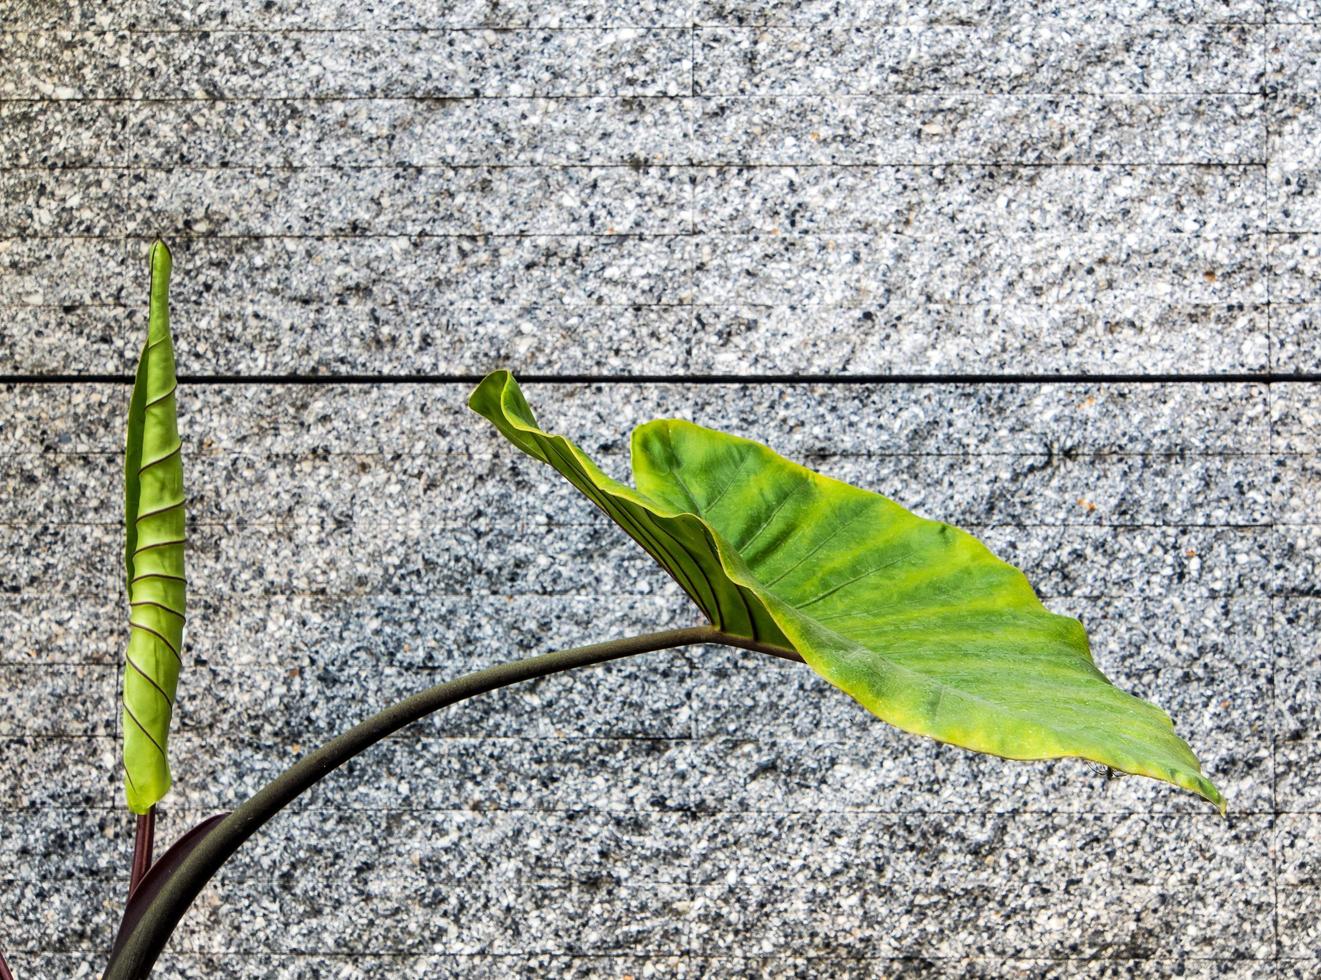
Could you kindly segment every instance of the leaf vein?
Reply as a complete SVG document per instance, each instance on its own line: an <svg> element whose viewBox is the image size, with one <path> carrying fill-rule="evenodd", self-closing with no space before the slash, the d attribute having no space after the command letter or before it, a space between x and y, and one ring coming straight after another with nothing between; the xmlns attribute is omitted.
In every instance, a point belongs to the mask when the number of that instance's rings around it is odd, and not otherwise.
<svg viewBox="0 0 1321 980"><path fill-rule="evenodd" d="M153 636L160 640L172 653L182 666L182 660L179 652L169 641L163 634L145 625L130 620L130 626L131 628L140 630Z"/></svg>

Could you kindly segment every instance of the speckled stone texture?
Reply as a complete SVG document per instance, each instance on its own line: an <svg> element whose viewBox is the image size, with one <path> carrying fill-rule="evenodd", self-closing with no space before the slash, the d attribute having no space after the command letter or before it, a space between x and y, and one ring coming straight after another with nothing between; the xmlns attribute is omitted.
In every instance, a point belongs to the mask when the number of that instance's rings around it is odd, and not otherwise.
<svg viewBox="0 0 1321 980"><path fill-rule="evenodd" d="M1106 779L1079 762L1022 765L966 753L891 731L802 668L726 650L689 648L547 679L456 707L403 732L317 787L239 854L193 908L156 973L162 978L832 977L1316 977L1321 970L1321 343L1321 5L1310 0L925 0L359 1L0 0L0 654L0 944L21 980L98 976L122 900L132 832L116 773L119 669L124 645L119 476L127 387L118 381L52 382L50 375L126 375L145 326L146 248L156 234L171 241L190 524L190 623L162 840L246 796L300 754L380 705L462 671L566 645L694 621L676 586L554 474L516 453L462 406L471 376L501 365L552 380L526 386L543 419L623 476L631 425L671 414L762 439L789 456L972 530L1027 573L1050 608L1082 618L1108 675L1169 710L1230 800L1230 817L1150 780ZM335 384L332 374L430 376L428 383ZM940 379L828 383L843 375L939 375Z"/></svg>

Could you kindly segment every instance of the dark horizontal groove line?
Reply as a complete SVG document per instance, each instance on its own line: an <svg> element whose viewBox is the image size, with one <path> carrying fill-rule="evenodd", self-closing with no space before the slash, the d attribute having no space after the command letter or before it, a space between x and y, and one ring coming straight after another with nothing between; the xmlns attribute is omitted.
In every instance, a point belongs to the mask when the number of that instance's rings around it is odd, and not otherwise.
<svg viewBox="0 0 1321 980"><path fill-rule="evenodd" d="M150 241L165 236L172 242L208 242L331 241L335 242L465 240L474 241L561 240L588 240L599 241L632 240L647 242L697 238L718 239L766 238L788 240L801 236L773 235L763 232L698 232L681 228L688 221L676 218L674 230L609 232L595 231L429 232L425 231L398 233L385 232L217 233L181 233L109 235L76 234L70 235L49 235L34 233L0 234L0 242L55 241L120 243ZM813 237L865 235L869 238L911 238L898 232L846 232L808 232ZM1235 235L1228 238L1247 237ZM1195 235L1200 238L1211 236Z"/></svg>
<svg viewBox="0 0 1321 980"><path fill-rule="evenodd" d="M1118 460L1289 459L1321 457L1321 451L1214 449L1170 449L1128 450L1072 448L1068 449L1026 448L1021 450L913 451L878 450L874 452L809 448L798 451L799 457L819 462L884 460L889 461L922 459L975 460L983 459L1036 461L1051 457L1060 462ZM412 460L475 461L493 458L491 453L459 448L400 452L375 448L322 450L273 449L262 453L261 458L277 462L307 460L338 461L363 459L384 460L406 459ZM15 459L60 460L60 465L77 458L101 460L122 458L122 450L100 449L74 450L29 449L0 449L0 463ZM250 456L248 452L230 448L212 447L188 452L189 458L214 460ZM182 502L148 514L139 515L140 520L182 507Z"/></svg>
<svg viewBox="0 0 1321 980"><path fill-rule="evenodd" d="M44 103L94 101L152 102L161 101L256 101L334 100L353 101L381 98L455 100L462 99L557 98L662 98L674 101L685 100L836 99L908 100L916 99L1037 100L1090 99L1155 101L1177 99L1266 99L1267 93L1260 89L1185 91L1113 91L1063 90L1044 92L985 91L966 88L953 88L938 91L818 92L741 92L703 91L670 95L647 95L611 92L588 95L569 93L532 94L528 96L496 93L422 93L388 96L366 93L330 93L322 95L305 94L252 96L219 94L215 96L175 97L135 96L129 95L58 98L20 97L0 101L19 101Z"/></svg>
<svg viewBox="0 0 1321 980"><path fill-rule="evenodd" d="M1027 807L1000 810L927 807L878 809L828 809L760 808L748 810L690 806L679 809L654 808L602 811L583 806L498 807L483 812L494 814L551 814L665 817L677 812L698 815L773 815L819 817L900 817L907 816L993 818L1019 815L1068 817L1107 820L1137 817L1154 821L1173 818L1219 823L1225 819L1217 814L1191 809L1114 809ZM474 814L473 810L460 803L449 806L380 806L342 805L330 806L295 803L289 809L289 813L338 815L348 813L393 812L411 814ZM0 812L37 812L54 811L80 813L123 812L122 805L45 804L16 806L0 803ZM15 735L0 736L0 742L111 741L117 735ZM1285 814L1321 815L1321 808L1274 807L1255 809L1231 809L1231 818ZM203 805L171 806L171 812L212 813L216 807ZM1093 778L1104 781L1103 775L1074 769L1078 780ZM716 736L698 741L748 742L735 736ZM546 741L545 737L528 735L517 739L530 744ZM597 742L612 742L611 737L594 738ZM1062 760L1038 760L1038 765ZM794 741L787 736L776 743ZM1122 779L1145 779L1126 775ZM0 872L0 882L8 877Z"/></svg>
<svg viewBox="0 0 1321 980"><path fill-rule="evenodd" d="M233 164L176 164L164 167L141 164L114 164L27 166L4 168L8 174L46 174L54 171L126 174L176 172L204 173L239 171L261 171L279 173L454 170L532 170L679 169L691 169L695 166L687 161L665 162L615 160L601 163L537 163L525 162L503 163L395 163Z"/></svg>
<svg viewBox="0 0 1321 980"><path fill-rule="evenodd" d="M661 946L646 952L617 952L608 950L595 952L551 951L540 953L512 952L430 952L313 950L278 954L280 960L321 959L354 961L374 959L409 960L441 959L459 962L484 959L530 961L539 956L573 961L614 960L627 962L681 958L686 961L709 962L762 962L781 963L787 960L829 964L908 963L919 965L930 962L1003 964L1038 963L1170 964L1175 957L1160 953L1142 956L1082 956L1032 955L1012 956L940 954L924 952L901 954L815 953L799 955L782 952L765 953L705 952ZM1312 960L1308 956L1221 957L1179 957L1177 961L1192 963L1288 963L1297 960L1301 965ZM597 878L551 879L538 879L566 889L574 885L598 882ZM257 959L271 954L224 950L219 956ZM217 955L201 952L171 953L172 958L205 959ZM722 887L715 881L689 886L694 889ZM654 888L657 882L648 881L642 886ZM273 878L254 878L245 880L269 881ZM69 953L84 953L83 949L74 949Z"/></svg>
<svg viewBox="0 0 1321 980"><path fill-rule="evenodd" d="M974 90L949 90L940 92L808 93L707 93L659 94L624 92L604 92L584 94L556 93L532 93L515 95L511 93L419 93L395 95L366 94L284 95L258 95L222 94L191 96L98 95L57 98L38 96L13 96L0 98L0 104L17 103L48 105L62 103L125 103L129 104L233 102L257 103L270 102L306 102L310 103L370 101L421 102L497 101L514 100L533 101L607 99L621 101L650 100L671 102L729 100L875 100L952 99L956 98L1045 100L1069 98L1116 100L1222 99L1267 98L1262 90L1186 92L1089 92L1081 91L1044 93L986 92Z"/></svg>
<svg viewBox="0 0 1321 980"><path fill-rule="evenodd" d="M1321 526L1313 522L1290 522L1269 520L1258 522L1153 522L1105 523L1081 521L1069 523L1020 522L996 524L962 521L958 522L964 530L985 532L1008 531L1076 532L1089 531L1130 534L1143 531L1170 532L1253 532L1303 530L1321 530ZM282 532L308 530L316 532L348 534L355 540L366 539L360 532L373 529L365 525L339 521L324 527L319 522L303 522L282 518L242 521L207 518L192 522L192 528L208 533L219 530ZM26 521L2 519L0 529L14 531L55 532L88 528L111 531L123 526L121 521L85 519ZM404 594L379 591L386 585L381 585L375 592L339 593L310 591L266 592L267 595L332 597L339 596L391 596ZM470 525L459 518L435 526L434 531L455 536L470 532ZM1041 600L1124 599L1132 595L1053 595L1041 593ZM551 526L555 529L599 529L599 523L563 522ZM415 594L432 598L471 598L470 593L424 592ZM1271 592L1271 596L1279 598L1311 598L1321 594L1305 592ZM591 592L544 594L542 598L594 598ZM7 593L0 596L28 595L48 597L48 593ZM384 530L397 530L401 522L395 521L384 524ZM490 592L480 594L487 597L499 597L507 594ZM530 530L525 522L519 522L518 531ZM70 598L73 594L66 591L58 594L58 598ZM617 593L621 595L646 595L642 593Z"/></svg>
<svg viewBox="0 0 1321 980"><path fill-rule="evenodd" d="M130 35L254 35L259 36L369 34L391 35L469 33L492 33L515 34L538 33L609 33L621 30L638 30L688 33L702 27L691 24L664 24L572 25L550 26L476 23L472 24L381 27L285 27L270 28L226 26L151 28L129 26L111 27L48 27L25 31L10 29L0 30L0 37L21 33L95 36ZM735 26L713 25L713 29L736 30Z"/></svg>
<svg viewBox="0 0 1321 980"><path fill-rule="evenodd" d="M680 240L711 242L800 242L835 238L861 240L864 247L892 245L899 242L927 245L970 240L997 242L1020 240L1011 227L1007 232L965 231L924 236L899 230L838 227L778 234L767 229L737 230L684 228L690 222L676 216L670 229L619 231L422 231L400 232L361 231L261 232L172 232L109 235L91 234L45 234L34 232L0 233L0 242L83 242L119 244L148 241L164 236L172 242L271 242L294 241L333 242L512 241L537 241L544 240L609 242L627 240L652 243ZM1293 237L1315 233L1265 230L1243 233L1205 232L1170 232L1170 239L1181 242L1220 242L1237 243L1259 237ZM1075 240L1117 237L1112 232L1100 229L1071 232ZM1030 235L1032 240L1054 236L1051 230ZM1240 305L1233 301L1225 301L1223 305Z"/></svg>
<svg viewBox="0 0 1321 980"><path fill-rule="evenodd" d="M1003 818L1011 819L1022 816L1074 818L1099 814L1117 819L1136 817L1147 818L1200 820L1202 816L1188 810L1066 810L1044 809L993 810L923 809L901 810L799 810L686 808L682 810L664 809L645 809L606 811L589 811L580 806L526 807L483 810L485 814L520 816L533 815L580 815L584 813L608 812L624 816L648 818L673 815L677 812L694 817L752 816L853 817L967 818L972 819ZM387 807L350 806L331 808L317 808L316 812L332 813L337 815L370 813L417 814L474 814L474 809L457 806L417 807L395 806ZM39 811L123 813L123 806L77 807L64 805L17 807L0 803L0 813L31 813ZM1321 810L1280 808L1276 809L1230 809L1231 819L1288 815L1319 816ZM0 741L50 739L46 736L0 736ZM299 814L312 811L294 804L287 812ZM1204 819L1220 822L1225 818L1208 814ZM0 883L22 879L0 876ZM101 740L109 740L115 736L95 736ZM206 810L213 813L221 804Z"/></svg>
<svg viewBox="0 0 1321 980"><path fill-rule="evenodd" d="M237 600L259 600L272 598L302 598L339 604L372 598L397 598L401 600L473 600L473 593L447 592L408 593L273 592L233 593L225 597ZM1141 601L1141 597L1131 593L1106 594L1100 593L1089 596L1055 596L1042 592L1038 597L1043 602L1100 602ZM103 593L74 593L65 591L54 596L44 592L0 594L0 601L23 598L47 600L54 597L64 601L70 598L103 598ZM1251 600L1321 601L1321 593L1291 592L1270 592ZM582 601L593 600L589 593L540 594L540 598ZM1236 601L1235 593L1208 593L1197 598L1203 602ZM483 593L478 597L504 601L509 597L491 593ZM634 593L632 598L655 598L654 594ZM235 662L238 666L247 667L248 662ZM0 811L5 810L4 802L0 802ZM1 741L15 736L0 736ZM523 593L524 598L533 593Z"/></svg>
<svg viewBox="0 0 1321 980"><path fill-rule="evenodd" d="M788 374L645 374L627 375L516 373L521 382L539 384L589 384L612 385L667 384L698 385L845 385L930 384L953 385L1037 384L1122 384L1245 383L1268 384L1321 382L1321 372L1228 372L1218 373L998 373ZM477 384L487 375L479 373L431 374L178 374L179 384L237 385L254 384L321 385L426 384ZM135 376L125 373L54 373L46 374L0 374L0 384L132 384Z"/></svg>
<svg viewBox="0 0 1321 980"><path fill-rule="evenodd" d="M1170 964L1177 956L1161 952L1145 955L1089 955L1069 956L1026 953L1021 955L943 954L922 951L909 954L830 953L736 952L713 947L711 952L662 945L652 949L619 951L607 949L588 952L561 950L463 952L386 950L300 949L273 954L245 950L197 951L191 950L171 951L170 959L212 960L218 956L267 960L331 959L336 960L514 960L526 962L546 957L578 961L604 960L640 961L682 959L692 961L799 961L833 963L1048 963ZM1186 956L1177 954L1178 963L1312 963L1312 956ZM649 878L627 883L625 887L652 890L659 885L669 884L693 890L727 887L719 880L691 882ZM528 881L563 889L600 882L598 877L565 876L561 877L539 876ZM96 947L42 948L14 951L40 955L84 955ZM277 882L276 873L229 875L229 881ZM118 881L120 876L79 874L64 880L79 881ZM466 876L455 876L444 880L460 884L473 879ZM0 881L24 883L30 879L5 877ZM1234 811L1234 815L1270 815L1262 813ZM1193 889L1195 885L1177 885L1172 888ZM839 816L846 811L820 811Z"/></svg>
<svg viewBox="0 0 1321 980"><path fill-rule="evenodd" d="M475 596L471 593L387 593L377 592L343 593L300 591L267 591L250 593L238 592L226 594L224 598L238 601L298 598L342 604L375 598L425 600L462 600L470 602L475 599L508 600L508 594L484 593ZM1042 592L1038 597L1045 603L1114 601L1142 601L1140 596L1133 594L1054 595ZM55 595L41 592L27 593L0 593L0 602L12 600L55 599L66 600L74 598L101 599L104 593L78 593L65 590ZM1262 593L1260 598L1310 602L1321 601L1321 593L1285 592ZM592 593L537 594L538 598L558 600L594 601ZM1198 598L1207 601L1237 601L1233 593L1209 593ZM656 594L621 594L624 599L656 599ZM0 743L11 736L0 736ZM0 801L0 811L6 808ZM299 661L306 665L310 660Z"/></svg>
<svg viewBox="0 0 1321 980"><path fill-rule="evenodd" d="M292 96L263 95L259 96L225 95L150 97L116 95L112 96L81 96L59 99L33 96L19 97L0 97L0 104L24 104L47 105L65 103L111 103L137 105L146 104L249 103L290 102L314 103L362 102L366 101L408 103L427 102L444 103L490 101L576 101L599 100L632 101L640 100L674 102L703 96L629 93L573 94L551 94L503 95L467 93L454 95L426 94L398 95L310 95Z"/></svg>
<svg viewBox="0 0 1321 980"><path fill-rule="evenodd" d="M619 312L633 310L755 311L766 315L785 308L783 304L760 301L658 301L641 299L595 303L568 303L551 297L522 303L519 309ZM410 309L452 309L455 304L437 301L428 305L389 300L340 303L333 298L309 299L295 295L285 298L277 297L272 301L282 307L304 309L380 309L403 313ZM125 300L19 303L0 300L0 310L58 310L65 313L90 310L138 311L141 304ZM1319 303L1263 299L1251 302L1227 300L1172 302L1166 306L1176 309L1274 308L1285 310L1316 307ZM995 301L926 298L892 300L888 305L902 308L933 307L979 310ZM859 313L868 306L820 304L797 307L810 313ZM171 298L171 307L205 307L215 302L209 296ZM1010 309L1038 311L1046 304L1027 299L1006 304ZM1081 301L1067 301L1053 306L1072 309L1077 307L1096 308L1098 304ZM260 302L249 302L243 309L261 309ZM483 306L475 300L463 300L468 306ZM133 240L144 242L153 240L151 235Z"/></svg>
<svg viewBox="0 0 1321 980"><path fill-rule="evenodd" d="M465 33L609 33L624 30L640 30L660 32L746 32L770 29L789 34L839 33L865 27L885 28L958 29L973 33L991 25L967 21L878 18L865 17L845 21L835 27L769 21L730 23L723 22L566 24L554 26L483 22L448 24L412 24L404 26L326 26L232 27L222 24L211 26L146 27L124 24L117 26L45 26L25 30L9 28L0 31L0 36L22 33L45 35L67 34L76 35L249 35L270 36L324 34L374 34L389 35ZM1117 21L1113 26L1124 27L1229 28L1274 26L1282 22L1234 20L1180 20L1156 17L1151 20Z"/></svg>
<svg viewBox="0 0 1321 980"><path fill-rule="evenodd" d="M236 310L248 315L273 317L287 313L335 316L364 314L374 310L398 317L427 313L482 310L485 306L477 300L461 300L451 304L389 299L335 303L333 297L323 300L277 297L266 307L259 302L237 301L224 311L232 318ZM522 312L537 311L557 317L567 314L702 314L755 314L770 317L785 307L759 302L666 302L647 300L598 303L563 303L553 299L528 301L509 308ZM141 305L126 301L89 302L77 301L27 304L0 302L0 314L17 316L30 311L57 312L63 315L116 313L137 316ZM1317 309L1321 304L1254 301L1175 302L1168 304L1168 309L1234 313L1242 309L1264 314L1268 309L1284 313ZM903 312L917 312L929 308L978 314L993 301L915 300L894 301L888 305ZM798 306L800 315L854 318L869 308L865 306L819 306ZM216 305L213 297L202 295L171 300L172 308L202 317ZM1045 304L1031 306L1026 302L1008 307L1013 311L1037 314ZM49 373L64 375L75 372L11 371L9 376L28 375L39 379ZM1096 308L1081 301L1059 305L1067 309ZM285 371L281 374L318 374L314 371L303 372ZM1265 372L1242 371L1255 376Z"/></svg>
<svg viewBox="0 0 1321 980"><path fill-rule="evenodd" d="M604 162L497 163L489 162L403 162L363 164L181 164L162 167L146 163L134 165L72 165L58 164L0 168L11 173L100 172L155 173L182 171L204 173L259 171L285 173L320 171L497 170L528 169L542 170L605 169L662 170L712 170L738 172L757 170L942 170L954 168L983 169L1083 169L1087 170L1264 169L1268 161L1145 161L1053 162L977 160L894 162L731 161L685 160L641 161L641 167L629 160L613 160ZM1309 234L1313 232L1280 230L1278 234ZM1244 232L1234 237L1248 237L1262 232Z"/></svg>
<svg viewBox="0 0 1321 980"><path fill-rule="evenodd" d="M937 162L805 162L787 163L765 162L713 162L687 159L645 160L609 159L600 161L556 162L462 162L298 163L184 163L161 166L148 163L126 164L31 164L2 168L9 174L90 173L154 174L182 172L195 173L253 172L286 173L396 171L527 170L592 170L625 169L644 171L668 169L681 170L713 170L737 172L748 170L875 170L900 169L941 170L958 167L986 169L1078 169L1095 170L1118 169L1259 169L1268 166L1266 161L1191 162L1187 161L1129 163L1105 161L1092 163L1068 161L1058 162L967 161Z"/></svg>
<svg viewBox="0 0 1321 980"><path fill-rule="evenodd" d="M694 230L686 218L671 217L672 227L641 231L290 231L177 232L169 231L122 235L46 235L39 232L0 232L0 242L49 242L108 243L149 242L163 236L173 242L207 243L216 242L536 242L549 239L558 242L625 242L663 243L689 239L693 242L811 242L822 239L850 239L867 246L897 243L930 244L973 239L999 243L1017 239L1013 225L1006 231L963 231L932 235L920 235L888 228L826 227L808 231L776 232L762 227L743 231L718 229ZM1317 233L1310 231L1261 231L1228 232L1216 231L1170 231L1170 238L1179 242L1214 242L1241 243L1260 238L1309 238ZM1074 240L1115 239L1114 231L1098 230L1066 230ZM1227 300L1212 305L1266 305L1263 301ZM1055 231L1045 230L1032 235L1033 241L1053 238Z"/></svg>
<svg viewBox="0 0 1321 980"><path fill-rule="evenodd" d="M1103 822L1136 816L1152 820L1174 817L1219 823L1224 819L1219 814L1201 809L1194 802L1192 808L1167 810L1146 808L1097 810L1093 808L1070 809L1062 807L1021 807L1017 809L985 810L930 807L916 807L909 809L763 809L754 812L792 815L836 817L854 815L896 816L910 814L950 815L992 817L1020 814L1072 816ZM38 813L52 812L90 814L105 812L123 812L123 804L69 803L50 802L13 806L0 803L0 811ZM345 806L307 801L291 805L291 811L306 815L338 815L343 813L370 812L371 807ZM585 806L567 811L549 811L625 819L636 813L661 816L678 812L674 810L595 810ZM1234 816L1268 816L1278 813L1321 813L1321 809L1293 809L1274 807L1267 809L1234 809ZM178 815L195 815L198 821L215 811L206 804L183 803L171 807L171 812ZM402 808L402 812L424 812L473 814L472 808L460 805L453 807ZM517 809L495 809L485 812L521 814L532 811ZM1280 744L1310 744L1314 739L1292 739ZM1048 765L1054 762L1083 762L1075 760L1038 760L1035 765ZM731 742L748 741L735 736L717 736ZM15 880L0 871L0 881ZM26 736L0 736L0 741ZM539 740L540 736L528 736L529 741ZM101 739L114 738L107 735L94 737ZM397 809L392 806L375 809ZM737 810L723 811L738 814Z"/></svg>
<svg viewBox="0 0 1321 980"><path fill-rule="evenodd" d="M142 27L132 23L104 26L48 23L26 29L4 29L0 34L227 34L400 33L575 31L661 30L684 31L745 31L769 29L798 34L836 32L865 27L963 29L971 32L991 26L994 22L973 22L951 18L939 19L901 19L889 17L860 17L842 21L832 28L823 28L818 25L767 20L741 20L737 22L701 21L666 23L612 22L601 24L568 24L556 26L542 26L535 23L478 22L455 24L418 24L390 27L357 26L233 27L221 24L180 27ZM1230 28L1302 25L1311 27L1312 21L1225 19L1182 19L1170 17L1157 17L1149 19L1107 19L1114 27L1204 28L1215 27Z"/></svg>

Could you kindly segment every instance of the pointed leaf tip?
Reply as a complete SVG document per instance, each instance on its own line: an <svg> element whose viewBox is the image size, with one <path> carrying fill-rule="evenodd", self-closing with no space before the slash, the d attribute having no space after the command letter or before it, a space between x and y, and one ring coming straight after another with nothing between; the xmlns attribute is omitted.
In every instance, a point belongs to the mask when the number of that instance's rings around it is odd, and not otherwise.
<svg viewBox="0 0 1321 980"><path fill-rule="evenodd" d="M673 419L639 425L631 438L635 489L610 479L568 439L541 431L509 371L498 371L483 380L468 403L524 452L552 465L652 555L718 628L744 638L796 649L812 668L879 717L902 729L976 751L1014 759L1085 758L1120 771L1157 778L1199 794L1223 811L1225 802L1162 710L1114 687L1093 664L1085 631L1077 620L1048 612L1020 571L997 558L969 533L920 517L880 495L828 478L785 459L759 443Z"/></svg>
<svg viewBox="0 0 1321 980"><path fill-rule="evenodd" d="M168 274L172 260L172 254L166 242L161 239L155 239L151 247L150 260L153 272L163 263L164 269Z"/></svg>

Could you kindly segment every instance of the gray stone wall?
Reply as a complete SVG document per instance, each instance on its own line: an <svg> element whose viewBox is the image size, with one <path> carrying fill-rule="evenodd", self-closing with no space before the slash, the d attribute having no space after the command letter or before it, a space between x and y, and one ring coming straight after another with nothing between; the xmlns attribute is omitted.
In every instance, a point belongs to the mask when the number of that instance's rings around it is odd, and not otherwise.
<svg viewBox="0 0 1321 980"><path fill-rule="evenodd" d="M542 380L527 388L544 419L623 475L629 426L669 414L761 438L782 452L976 532L1027 573L1051 608L1081 617L1107 674L1169 710L1230 800L1229 819L1161 784L1103 778L1079 762L1023 765L975 756L891 731L801 668L713 648L654 655L491 695L415 726L318 787L231 863L180 928L159 977L1314 976L1321 972L1321 595L1317 574L1321 494L1320 162L1321 8L1307 0L1125 0L1110 2L684 0L430 3L419 0L82 3L0 0L0 942L21 979L97 976L123 895L132 832L116 773L118 667L125 641L118 476L128 374L145 327L146 253L152 235L171 241L190 519L191 616L163 838L242 798L308 748L393 698L486 663L695 619L671 583L552 473L516 453L463 407L469 375L504 365ZM392 375L383 383L345 384L330 375Z"/></svg>

